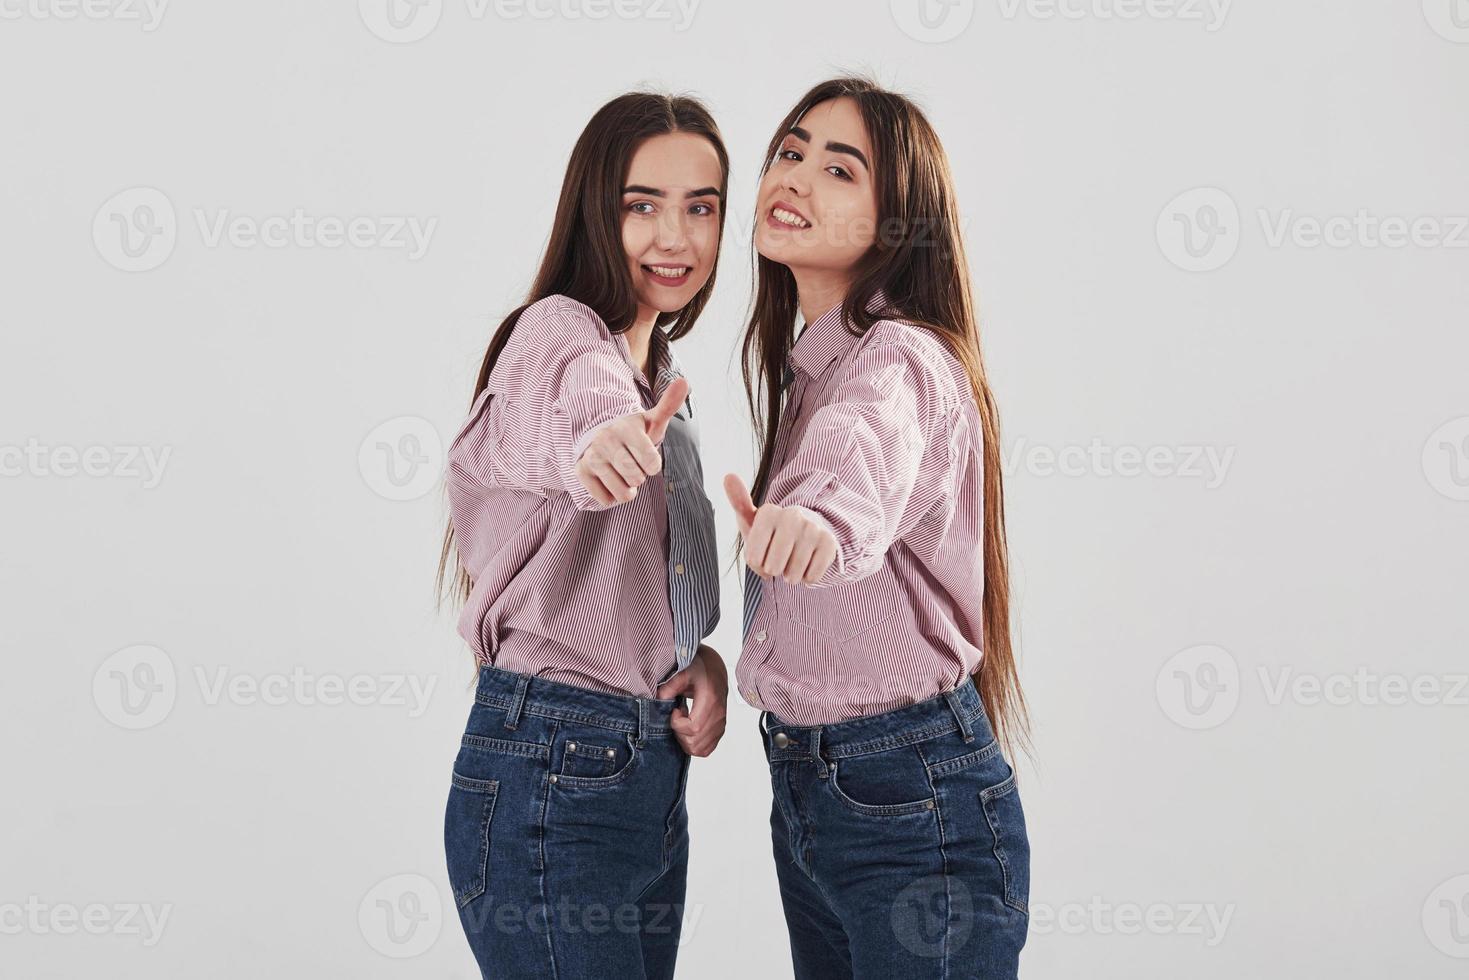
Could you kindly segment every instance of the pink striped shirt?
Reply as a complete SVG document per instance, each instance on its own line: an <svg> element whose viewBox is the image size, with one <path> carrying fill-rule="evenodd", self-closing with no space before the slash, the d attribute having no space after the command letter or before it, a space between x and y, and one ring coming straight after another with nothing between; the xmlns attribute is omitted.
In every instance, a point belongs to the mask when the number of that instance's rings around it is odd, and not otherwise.
<svg viewBox="0 0 1469 980"><path fill-rule="evenodd" d="M524 309L482 392L448 450L446 484L459 558L474 583L458 627L482 664L602 691L652 699L659 684L687 663L718 620L718 575L712 509L704 490L690 400L670 421L663 442L663 471L646 481L632 501L608 507L595 501L575 476L575 465L602 425L652 407L678 372L666 335L656 326L649 341L656 379L650 386L621 334L612 334L594 310L568 297L555 294Z"/></svg>
<svg viewBox="0 0 1469 980"><path fill-rule="evenodd" d="M827 724L894 709L951 690L980 664L982 573L982 428L964 367L939 338L923 328L895 320L881 319L862 337L852 335L838 305L804 328L793 347L786 400L776 438L771 475L762 502L803 507L832 531L839 545L836 560L821 581L809 587L759 579L747 567L746 636L735 674L740 694L750 705L771 711L783 722L806 725ZM869 309L882 310L886 300L880 292Z"/></svg>

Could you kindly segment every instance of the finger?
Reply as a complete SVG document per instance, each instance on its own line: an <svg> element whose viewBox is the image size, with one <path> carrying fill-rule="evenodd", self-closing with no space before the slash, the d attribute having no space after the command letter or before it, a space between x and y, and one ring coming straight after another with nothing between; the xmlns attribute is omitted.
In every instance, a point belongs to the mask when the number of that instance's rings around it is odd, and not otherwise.
<svg viewBox="0 0 1469 980"><path fill-rule="evenodd" d="M663 683L656 692L656 698L660 700L671 700L688 690L691 685L688 671L684 670L678 673L673 677Z"/></svg>
<svg viewBox="0 0 1469 980"><path fill-rule="evenodd" d="M611 492L592 471L588 462L583 460L576 468L576 475L579 481L593 499L602 505L608 506L616 502L615 498Z"/></svg>
<svg viewBox="0 0 1469 980"><path fill-rule="evenodd" d="M796 512L787 509L775 523L770 545L766 553L765 564L771 576L783 576L794 548L797 544L803 524L802 520Z"/></svg>
<svg viewBox="0 0 1469 980"><path fill-rule="evenodd" d="M754 521L757 509L750 494L742 480L734 474L727 474L724 479L724 487L729 501L737 519L740 534L748 540L749 532Z"/></svg>
<svg viewBox="0 0 1469 980"><path fill-rule="evenodd" d="M607 488L612 494L617 502L626 502L632 500L636 495L636 489L628 484L617 470L605 459L596 459L589 463L592 472Z"/></svg>
<svg viewBox="0 0 1469 980"><path fill-rule="evenodd" d="M655 443L661 442L666 432L668 423L688 396L690 386L685 378L676 378L669 384L662 397L653 408L644 412L645 421L649 438Z"/></svg>
<svg viewBox="0 0 1469 980"><path fill-rule="evenodd" d="M690 716L674 713L670 718L670 728L677 734L683 737L694 738L699 734L700 727Z"/></svg>
<svg viewBox="0 0 1469 980"><path fill-rule="evenodd" d="M611 465L621 476L627 485L633 487L640 487L647 477L644 471L627 447L620 446L608 451L607 458Z"/></svg>
<svg viewBox="0 0 1469 980"><path fill-rule="evenodd" d="M758 509L749 535L746 540L747 554L747 562L759 575L768 576L766 557L777 520L779 508L769 505L765 505Z"/></svg>
<svg viewBox="0 0 1469 980"><path fill-rule="evenodd" d="M661 471L663 462L662 453L657 445L643 433L636 433L625 442L625 449L634 460L644 475L651 477Z"/></svg>
<svg viewBox="0 0 1469 980"><path fill-rule="evenodd" d="M816 548L815 542L803 536L796 543L783 569L783 576L790 584L804 584L805 576Z"/></svg>
<svg viewBox="0 0 1469 980"><path fill-rule="evenodd" d="M806 585L814 584L823 578L834 562L836 555L836 545L831 539L827 538L818 543L806 573Z"/></svg>

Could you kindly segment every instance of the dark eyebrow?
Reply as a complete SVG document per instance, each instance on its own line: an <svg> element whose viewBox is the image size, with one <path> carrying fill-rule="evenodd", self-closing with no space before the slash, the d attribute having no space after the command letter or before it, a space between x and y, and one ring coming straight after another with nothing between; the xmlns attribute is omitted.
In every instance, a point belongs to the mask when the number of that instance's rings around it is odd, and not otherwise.
<svg viewBox="0 0 1469 980"><path fill-rule="evenodd" d="M863 164L864 168L870 170L870 165L864 154L857 148L848 144L834 141L828 141L825 148L831 151L853 156ZM811 137L809 132L798 126L792 126L790 133L805 142L811 142Z"/></svg>
<svg viewBox="0 0 1469 980"><path fill-rule="evenodd" d="M644 185L628 185L623 190L623 194L639 194L661 198L667 196L662 190ZM684 197L688 199L709 196L713 196L722 200L722 196L717 188L711 186L687 192Z"/></svg>

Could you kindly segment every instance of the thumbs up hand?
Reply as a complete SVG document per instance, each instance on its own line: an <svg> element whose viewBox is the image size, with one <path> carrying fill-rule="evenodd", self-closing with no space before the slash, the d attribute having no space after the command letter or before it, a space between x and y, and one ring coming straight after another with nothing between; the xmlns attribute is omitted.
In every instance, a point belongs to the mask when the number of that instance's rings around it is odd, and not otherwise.
<svg viewBox="0 0 1469 980"><path fill-rule="evenodd" d="M779 576L791 584L812 585L824 576L836 558L838 543L828 524L812 511L798 506L785 507L769 504L757 507L743 481L735 474L727 474L724 481L725 490L736 517L740 533L744 540L746 562L757 574L767 578Z"/></svg>
<svg viewBox="0 0 1469 980"><path fill-rule="evenodd" d="M686 379L676 378L667 388L663 396L653 408L625 416L605 425L588 444L575 468L577 478L593 499L606 506L629 502L636 497L638 488L650 477L662 471L662 455L658 448L664 438L669 422L687 397L690 387Z"/></svg>

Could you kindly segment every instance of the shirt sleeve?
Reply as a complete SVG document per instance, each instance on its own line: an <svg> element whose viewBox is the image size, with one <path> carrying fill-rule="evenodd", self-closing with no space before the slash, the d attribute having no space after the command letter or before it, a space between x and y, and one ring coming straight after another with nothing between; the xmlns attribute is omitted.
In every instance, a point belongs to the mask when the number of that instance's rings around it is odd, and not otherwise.
<svg viewBox="0 0 1469 980"><path fill-rule="evenodd" d="M892 543L912 529L945 493L944 464L926 465L935 434L956 411L950 383L924 355L900 342L877 342L860 352L837 380L831 400L815 411L796 451L772 480L764 501L784 507L799 507L832 532L837 542L837 556L828 572L811 587L819 588L858 581L878 571Z"/></svg>
<svg viewBox="0 0 1469 980"><path fill-rule="evenodd" d="M499 358L485 391L480 395L447 454L451 476L467 477L487 486L524 491L546 496L566 492L578 510L602 510L608 508L594 499L577 478L574 467L600 428L619 418L645 410L629 365L600 325L576 310L560 307L535 316L522 315Z"/></svg>

